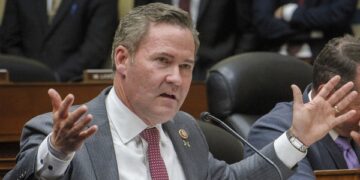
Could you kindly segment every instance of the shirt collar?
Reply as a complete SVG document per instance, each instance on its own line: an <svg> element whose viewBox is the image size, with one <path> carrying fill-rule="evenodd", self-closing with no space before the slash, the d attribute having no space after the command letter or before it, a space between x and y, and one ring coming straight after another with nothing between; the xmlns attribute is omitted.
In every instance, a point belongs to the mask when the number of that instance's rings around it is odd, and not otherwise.
<svg viewBox="0 0 360 180"><path fill-rule="evenodd" d="M312 101L312 90L310 90L308 94L309 101Z"/></svg>
<svg viewBox="0 0 360 180"><path fill-rule="evenodd" d="M119 136L121 140L124 144L128 143L130 141L142 132L142 131L148 127L141 119L123 104L116 94L114 88L112 88L109 93L106 99L106 105L109 121L114 127L114 129ZM161 129L161 125L159 125L160 127Z"/></svg>

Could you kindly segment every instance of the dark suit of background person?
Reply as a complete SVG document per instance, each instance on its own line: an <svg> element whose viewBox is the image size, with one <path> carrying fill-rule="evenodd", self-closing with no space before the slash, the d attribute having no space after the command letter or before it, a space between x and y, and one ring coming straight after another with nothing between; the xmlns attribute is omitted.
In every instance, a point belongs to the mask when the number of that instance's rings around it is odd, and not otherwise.
<svg viewBox="0 0 360 180"><path fill-rule="evenodd" d="M48 23L47 4L47 0L9 0L6 4L5 14L2 25L3 33L1 44L1 49L4 54L9 54L23 56L34 59L50 67L57 75L61 81L71 81L77 79L81 76L84 69L93 68L100 68L110 54L112 40L117 24L117 0L62 0L59 8L55 16L50 24Z"/></svg>
<svg viewBox="0 0 360 180"><path fill-rule="evenodd" d="M262 158L257 155L232 165L228 165L223 161L215 160L209 151L208 146L205 138L195 119L183 112L178 112L175 118L164 124L163 129L168 133L173 144L187 179L192 180L215 179L240 179L261 179L261 177L278 178L278 175L272 166L265 162ZM85 142L85 143L76 153L69 168L61 179L69 179L78 180L82 179L93 180L112 180L119 179L114 146L111 136L110 127L105 104L105 100L111 88L107 88L97 97L86 104L90 113L93 115L93 120L90 126L96 124L99 128L97 133ZM15 168L6 175L4 180L10 180L15 179L22 174L24 179L30 179L34 178L37 148L42 141L52 130L52 113L47 113L34 118L24 126L21 142L24 142L21 148L22 150L18 157L22 157ZM261 151L273 160L280 167L285 178L292 172L278 159L275 153L273 142ZM185 146L183 140L179 134L179 129L184 129L189 135L189 141L190 147Z"/></svg>
<svg viewBox="0 0 360 180"><path fill-rule="evenodd" d="M351 20L356 8L357 0L304 0L304 4L296 9L290 21L288 22L282 19L278 19L274 17L275 10L286 3L297 3L297 0L253 0L253 20L258 36L260 39L258 43L260 50L279 51L280 46L286 43L295 43L297 44L307 42L310 47L314 58L316 56L327 41L335 37L341 36L347 33L352 33L351 26ZM315 37L314 31L319 31L323 33L322 37Z"/></svg>
<svg viewBox="0 0 360 180"><path fill-rule="evenodd" d="M295 174L290 178L295 180L302 179L315 179L313 172L315 170L338 169L347 169L346 161L343 156L341 151L336 144L329 134L322 139L310 146L306 157L298 163L298 167ZM267 114L256 121L248 135L248 139L251 144L258 148L264 147L266 145L271 142L279 136L291 126L292 112L292 102L283 102L277 104L272 111ZM306 89L303 94L303 99L305 103L309 102L308 94L311 89L311 84ZM253 155L253 151L246 146L245 149L245 156ZM354 146L357 156L360 157L360 150L358 146Z"/></svg>
<svg viewBox="0 0 360 180"><path fill-rule="evenodd" d="M196 24L196 28L199 32L199 37L201 45L198 51L196 63L193 75L193 80L198 80L202 81L205 80L207 70L213 65L225 58L229 56L243 52L254 50L255 46L254 37L254 33L250 31L252 27L251 22L251 0L199 0L200 2ZM133 5L138 6L153 2L160 2L168 4L172 4L172 0L135 0Z"/></svg>

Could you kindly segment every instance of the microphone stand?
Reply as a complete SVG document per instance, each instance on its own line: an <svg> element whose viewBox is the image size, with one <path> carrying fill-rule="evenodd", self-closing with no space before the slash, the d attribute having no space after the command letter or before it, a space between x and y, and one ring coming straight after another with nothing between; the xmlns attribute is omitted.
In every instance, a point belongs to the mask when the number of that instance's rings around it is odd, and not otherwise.
<svg viewBox="0 0 360 180"><path fill-rule="evenodd" d="M202 112L200 118L201 119L205 121L209 121L213 120L218 123L229 132L239 139L248 146L261 157L267 162L275 168L279 176L280 180L283 180L283 177L281 172L278 166L271 160L263 154L251 144L246 140L242 137L236 132L221 120L212 115L208 112Z"/></svg>

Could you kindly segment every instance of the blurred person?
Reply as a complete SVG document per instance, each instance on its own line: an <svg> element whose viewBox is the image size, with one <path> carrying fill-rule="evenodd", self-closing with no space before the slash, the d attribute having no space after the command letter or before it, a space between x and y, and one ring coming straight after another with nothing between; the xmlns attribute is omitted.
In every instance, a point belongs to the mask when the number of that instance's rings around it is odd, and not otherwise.
<svg viewBox="0 0 360 180"><path fill-rule="evenodd" d="M360 152L359 146L351 139L351 131L359 132L360 110L360 96L357 96L355 100L350 104L348 108L342 109L339 104L335 108L336 116L340 116L352 108L357 111L356 115L346 122L341 123L336 126L323 138L309 147L306 158L299 162L296 172L290 179L315 179L313 170L340 169L347 169L360 168L359 162ZM303 101L306 103L312 103L314 99L323 88L327 81L337 75L341 75L342 79L340 83L337 87L350 81L354 82L354 89L359 93L360 83L360 40L351 36L343 36L345 37L334 38L327 43L314 62L313 73L313 81L306 89L303 95ZM280 102L268 113L255 122L248 135L248 139L256 148L261 148L280 136L292 125L293 107L293 102ZM250 148L245 146L245 157L253 154ZM347 145L349 151L343 152L343 145ZM351 158L347 159L351 154Z"/></svg>
<svg viewBox="0 0 360 180"><path fill-rule="evenodd" d="M9 0L6 4L4 18L2 24L2 31L0 39L0 49L3 54L7 54L21 56L36 60L44 64L53 70L58 81L75 81L81 79L83 70L91 68L100 68L110 56L112 38L117 25L117 0L43 0L39 1L35 0Z"/></svg>
<svg viewBox="0 0 360 180"><path fill-rule="evenodd" d="M253 0L253 20L259 39L259 50L276 51L284 55L288 55L295 56L311 63L318 53L329 40L335 37L342 36L345 34L352 34L351 21L356 9L357 0L295 0L297 1L289 0L282 1L278 0Z"/></svg>

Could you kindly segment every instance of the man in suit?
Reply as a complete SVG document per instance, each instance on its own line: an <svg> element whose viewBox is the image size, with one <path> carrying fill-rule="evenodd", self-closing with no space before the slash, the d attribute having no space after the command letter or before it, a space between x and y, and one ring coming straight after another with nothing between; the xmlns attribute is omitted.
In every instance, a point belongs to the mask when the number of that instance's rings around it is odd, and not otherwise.
<svg viewBox="0 0 360 180"><path fill-rule="evenodd" d="M252 27L251 22L251 0L190 0L135 0L135 6L143 5L154 2L160 2L170 4L187 9L190 13L197 30L199 31L199 37L201 45L197 54L196 65L193 74L193 80L205 81L207 71L210 67L223 59L235 54L252 50L255 49L254 34L251 30ZM182 1L190 1L187 8L180 5Z"/></svg>
<svg viewBox="0 0 360 180"><path fill-rule="evenodd" d="M326 43L332 38L352 33L351 26L351 21L356 9L357 0L344 0L340 1L336 0L253 0L253 20L259 39L260 50L264 50L277 51L285 55L290 55L302 58L311 63L316 56Z"/></svg>
<svg viewBox="0 0 360 180"><path fill-rule="evenodd" d="M17 164L3 179L31 179L35 178L50 179L133 179L245 179L278 178L276 171L257 154L240 162L230 165L213 158L209 150L204 136L193 118L179 110L188 92L191 83L196 51L199 45L197 33L187 13L173 6L157 3L136 8L123 18L115 35L113 44L114 80L113 87L106 88L99 96L84 105L71 107L74 99L73 95L67 95L63 100L55 90L50 89L48 93L52 102L53 112L41 115L28 122L24 128L21 141L21 151L17 157ZM296 103L294 120L294 124L289 131L295 139L303 142L299 150L292 147L291 142L284 136L262 149L263 153L275 162L285 178L289 176L296 163L306 155L306 147L322 137L335 125L350 118L355 114L354 109L336 118L333 106L339 104L342 111L357 96L357 92L352 91L353 83L349 82L330 96L329 93L339 81L341 77L337 76L329 81L311 104L302 104L301 93L297 86L292 86ZM295 158L291 160L283 159L284 155L278 151L285 148Z"/></svg>
<svg viewBox="0 0 360 180"><path fill-rule="evenodd" d="M359 92L360 88L360 63L359 59L360 53L360 40L350 36L346 36L341 38L335 38L328 42L324 48L320 53L314 63L313 76L313 83L307 87L303 95L303 101L312 103L316 95L324 88L324 84L335 75L340 75L343 81L339 84L344 84L349 81L353 81L355 85L354 89ZM359 132L359 127L360 113L359 108L360 97L359 95L353 103L346 110L353 109L357 110L357 114L349 120L340 124L335 127L323 138L309 147L307 155L299 164L295 174L289 179L315 179L313 170L336 169L359 168L358 158L360 154L359 147L351 140L351 144L355 153L351 160L356 163L352 164L344 158L343 153L337 142L337 138L342 139L344 137L349 140L352 131ZM281 102L276 105L273 110L256 121L249 133L248 139L256 148L261 148L271 142L283 133L291 126L293 113L292 114L293 102ZM245 147L245 157L254 154L249 147ZM340 110L335 114L340 117L344 112Z"/></svg>
<svg viewBox="0 0 360 180"><path fill-rule="evenodd" d="M8 54L22 56L39 61L52 69L57 77L58 81L75 81L81 79L82 75L84 69L95 68L100 68L110 56L112 38L117 25L117 0L25 0L11 0L6 3L5 13L2 25L2 34L0 38L0 48L3 54Z"/></svg>

